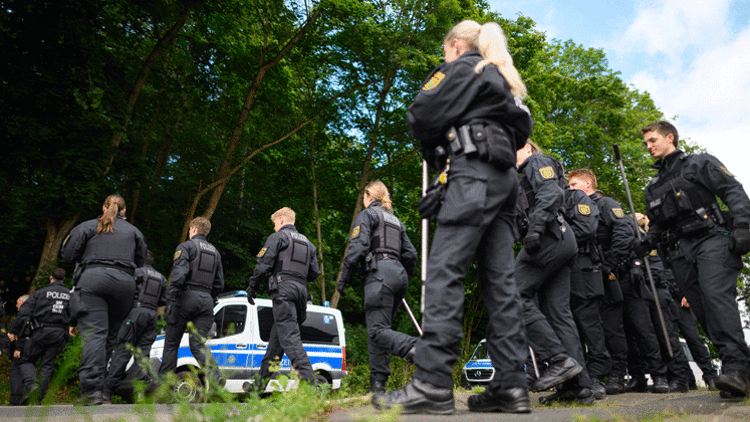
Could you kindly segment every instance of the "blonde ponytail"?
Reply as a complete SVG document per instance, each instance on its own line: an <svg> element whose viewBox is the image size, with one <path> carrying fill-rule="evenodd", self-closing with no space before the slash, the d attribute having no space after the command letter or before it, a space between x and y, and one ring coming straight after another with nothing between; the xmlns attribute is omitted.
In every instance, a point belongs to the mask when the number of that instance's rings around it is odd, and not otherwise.
<svg viewBox="0 0 750 422"><path fill-rule="evenodd" d="M114 194L107 197L103 205L105 209L103 215L100 216L96 232L97 234L104 233L110 233L114 231L114 221L118 214L124 214L125 208L125 201L120 195Z"/></svg>
<svg viewBox="0 0 750 422"><path fill-rule="evenodd" d="M368 193L373 200L381 202L381 206L391 212L393 212L392 202L387 188L384 183L379 180L371 182L365 187L365 192Z"/></svg>

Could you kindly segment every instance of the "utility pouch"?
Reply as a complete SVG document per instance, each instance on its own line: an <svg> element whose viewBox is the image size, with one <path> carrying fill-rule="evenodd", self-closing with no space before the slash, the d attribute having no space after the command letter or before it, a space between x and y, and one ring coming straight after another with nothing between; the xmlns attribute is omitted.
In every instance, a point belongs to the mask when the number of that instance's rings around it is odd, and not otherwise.
<svg viewBox="0 0 750 422"><path fill-rule="evenodd" d="M613 303L619 303L623 301L624 297L619 283L617 279L614 274L610 274L605 276L604 284L605 296L606 300Z"/></svg>
<svg viewBox="0 0 750 422"><path fill-rule="evenodd" d="M42 326L40 322L35 318L30 318L29 323L28 321L29 327L32 333L41 328Z"/></svg>
<svg viewBox="0 0 750 422"><path fill-rule="evenodd" d="M449 143L450 150L453 155L458 155L464 152L463 148L458 132L455 127L451 127L448 131L445 136Z"/></svg>
<svg viewBox="0 0 750 422"><path fill-rule="evenodd" d="M378 265L375 256L371 251L366 257L365 260L365 269L366 273L374 272L378 269Z"/></svg>
<svg viewBox="0 0 750 422"><path fill-rule="evenodd" d="M488 154L488 162L497 168L503 170L516 166L516 150L512 147L513 143L505 130L499 126L493 125L488 125L482 130L486 138ZM474 130L474 125L471 129Z"/></svg>
<svg viewBox="0 0 750 422"><path fill-rule="evenodd" d="M458 129L461 141L465 155L470 157L474 155L478 152L477 148L472 139L471 133L469 125L464 125Z"/></svg>
<svg viewBox="0 0 750 422"><path fill-rule="evenodd" d="M446 195L448 183L448 174L450 167L450 159L448 158L446 165L442 172L435 178L428 188L424 195L420 200L418 207L419 212L423 219L436 220L443 202Z"/></svg>
<svg viewBox="0 0 750 422"><path fill-rule="evenodd" d="M83 272L85 266L80 262L76 262L74 270L72 276L72 283L73 287L75 287L81 276Z"/></svg>
<svg viewBox="0 0 750 422"><path fill-rule="evenodd" d="M278 285L281 280L279 275L272 275L269 279L269 285L268 283L269 288L269 292L272 292L277 290L278 289Z"/></svg>

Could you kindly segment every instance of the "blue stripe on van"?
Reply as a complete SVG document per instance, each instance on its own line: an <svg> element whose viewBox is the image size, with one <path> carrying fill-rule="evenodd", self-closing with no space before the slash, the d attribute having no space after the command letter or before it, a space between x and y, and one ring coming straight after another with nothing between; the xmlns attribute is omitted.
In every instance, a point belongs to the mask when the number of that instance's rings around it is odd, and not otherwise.
<svg viewBox="0 0 750 422"><path fill-rule="evenodd" d="M250 368L260 368L260 362L266 350L265 348L260 348L256 345L249 345L245 348L238 348L233 344L224 344L220 345L210 345L209 348L217 361L221 367L234 366L238 366ZM316 345L304 347L312 365L321 364L325 364L333 368L341 368L343 361L342 346L334 346ZM189 347L181 347L178 351L178 358L188 358L193 357ZM280 368L289 368L291 365L288 357L284 355L280 363ZM339 356L318 356L322 353L331 353ZM256 356L256 359L247 359L251 356ZM230 358L232 362L236 362L236 365L229 363ZM253 366L252 361L258 363Z"/></svg>

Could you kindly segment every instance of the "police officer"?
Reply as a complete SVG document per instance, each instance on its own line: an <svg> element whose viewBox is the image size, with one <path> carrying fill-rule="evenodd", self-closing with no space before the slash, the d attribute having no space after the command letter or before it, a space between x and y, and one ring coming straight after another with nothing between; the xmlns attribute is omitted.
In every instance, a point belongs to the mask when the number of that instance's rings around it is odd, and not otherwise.
<svg viewBox="0 0 750 422"><path fill-rule="evenodd" d="M599 211L593 200L580 189L571 189L566 180L563 187L565 198L564 202L566 219L569 222L576 239L578 251L571 270L570 306L572 315L577 326L581 340L586 349L585 364L592 382L592 389L595 399L603 399L606 394L604 381L611 370L611 360L606 345L603 322L601 316L601 306L604 293L601 266L596 247L596 236L599 219Z"/></svg>
<svg viewBox="0 0 750 422"><path fill-rule="evenodd" d="M694 288L685 289L685 293L689 295L699 292L696 298L688 297L689 302L701 301L711 339L717 348L722 362L722 373L715 381L717 389L733 395L746 396L750 393L750 350L745 342L736 297L736 285L738 273L742 266L741 256L750 251L750 200L741 185L719 160L708 154L686 154L677 148L678 130L669 122L659 121L643 127L644 144L652 156L658 160L654 167L659 170L646 187L645 195L651 227L643 242L636 244L636 252L642 254L649 251L659 242L666 243L684 257L684 263L695 270ZM717 195L728 208L729 212L722 212L716 200Z"/></svg>
<svg viewBox="0 0 750 422"><path fill-rule="evenodd" d="M524 310L523 314L529 342L539 359L551 363L544 374L530 386L531 391L543 391L562 383L562 387L554 394L540 398L540 402L547 404L557 401L576 402L586 405L593 404L595 399L591 390L592 384L584 365L584 357L579 336L570 308L570 272L578 250L572 229L564 217L564 194L561 188L561 166L551 157L544 155L536 144L528 140L526 145L517 152L517 163L520 176L518 207L522 220L520 227L523 247L516 258L515 275L518 282Z"/></svg>
<svg viewBox="0 0 750 422"><path fill-rule="evenodd" d="M16 317L11 323L9 330L18 333L14 335L9 332L6 335L9 340L9 351L11 360L10 379L10 389L9 404L12 406L18 406L23 404L24 398L31 396L36 371L33 365L23 365L22 356L22 351L30 333L28 325L28 321L24 321ZM21 295L16 302L16 308L20 311L22 307L28 299L30 295Z"/></svg>
<svg viewBox="0 0 750 422"><path fill-rule="evenodd" d="M337 288L341 295L345 296L344 287L349 281L358 263L364 263L366 274L364 307L368 330L368 347L371 372L370 378L371 392L385 392L385 385L390 374L390 354L402 357L413 364L416 338L391 329L392 322L408 289L408 279L414 271L417 260L417 252L407 236L403 225L393 213L392 205L387 188L381 181L373 181L364 188L363 203L366 209L358 214L353 224L350 242Z"/></svg>
<svg viewBox="0 0 750 422"><path fill-rule="evenodd" d="M110 402L112 393L116 391L119 383L124 379L126 368L132 354L127 345L131 345L139 350L139 356L148 359L152 345L156 338L158 317L157 308L166 305L166 294L167 278L153 268L154 257L152 252L148 251L146 261L143 267L135 270L136 291L133 306L118 334L117 342L105 381L103 398L105 403ZM146 382L151 381L147 371L142 370L140 361L136 360L134 379Z"/></svg>
<svg viewBox="0 0 750 422"><path fill-rule="evenodd" d="M213 307L217 297L224 289L223 269L220 252L206 239L211 229L211 223L206 217L196 217L191 222L189 228L189 239L177 247L174 256L171 281L166 290L166 317L167 323L162 361L157 374L162 377L176 369L179 347L188 322L193 321L195 332L189 332L189 344L191 352L205 372L207 380L222 387L225 381L210 351L205 344L205 339L214 321Z"/></svg>
<svg viewBox="0 0 750 422"><path fill-rule="evenodd" d="M627 218L618 202L598 191L596 174L587 169L579 169L569 173L569 183L572 188L579 189L590 196L595 202L600 211L600 220L597 232L597 241L600 255L604 268L605 298L602 314L607 346L610 353L612 367L605 386L607 394L619 394L624 392L624 379L628 365L628 345L625 329L630 327L639 340L639 346L654 383L653 393L668 393L667 369L661 358L658 342L648 312L648 307L641 294L640 284L634 284L630 273L632 259L630 246L635 238L636 225L633 219ZM637 377L638 390L646 391L645 378ZM643 282L641 273L639 283Z"/></svg>
<svg viewBox="0 0 750 422"><path fill-rule="evenodd" d="M57 356L63 351L68 337L68 328L70 320L69 302L70 298L70 289L64 285L65 270L59 267L53 269L50 276L50 285L38 290L31 294L24 306L20 308L16 318L18 322L11 327L12 341L22 335L23 326L28 325L31 329L31 334L25 342L21 355L21 364L28 367L23 372L34 373L37 362L39 362L39 375L37 384L33 388L38 390L38 397L30 397L30 402L40 402L45 398Z"/></svg>
<svg viewBox="0 0 750 422"><path fill-rule="evenodd" d="M268 284L273 303L272 310L274 318L274 324L271 330L267 350L261 362L260 379L256 391L264 391L266 381L271 377L270 364L275 359L281 359L285 353L289 358L293 367L299 374L300 378L314 385L316 381L309 358L302 344L301 327L306 318L307 290L307 283L315 280L320 274L315 247L305 236L298 232L295 226L296 214L291 208L283 207L271 215L275 232L268 237L262 249L257 255L257 264L248 283L248 302L253 304L262 279L270 273Z"/></svg>
<svg viewBox="0 0 750 422"><path fill-rule="evenodd" d="M422 152L429 165L441 168L445 165L445 151L450 157L445 198L438 214L427 270L423 335L417 340L414 379L401 389L373 395L373 404L380 409L399 405L405 412L448 414L455 410L453 394L453 365L457 359L462 331L464 288L462 281L476 252L482 295L489 318L486 335L489 354L496 374L484 393L470 396L468 403L470 411L497 411L527 413L530 409L524 365L527 352L520 300L513 274L513 250L515 207L518 180L514 170L516 150L522 147L532 128L532 120L521 100L526 94L526 90L507 50L505 35L499 25L493 22L482 25L467 19L453 27L444 38L445 61L429 75L407 112L407 121L412 135L421 142Z"/></svg>
<svg viewBox="0 0 750 422"><path fill-rule="evenodd" d="M82 336L82 358L79 373L81 396L78 403L98 405L102 403L103 380L106 374L106 367L120 327L132 306L132 300L135 290L134 271L144 263L148 249L143 235L136 227L125 221L125 200L119 195L114 194L107 197L102 207L103 216L84 222L73 228L63 245L61 255L66 261L77 263L77 270L73 275L74 290L71 297L71 318L77 321L77 327Z"/></svg>

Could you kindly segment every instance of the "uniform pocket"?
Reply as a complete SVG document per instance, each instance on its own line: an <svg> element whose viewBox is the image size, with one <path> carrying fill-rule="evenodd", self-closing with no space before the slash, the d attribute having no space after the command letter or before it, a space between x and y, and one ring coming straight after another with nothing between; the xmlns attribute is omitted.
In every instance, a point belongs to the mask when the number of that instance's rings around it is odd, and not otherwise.
<svg viewBox="0 0 750 422"><path fill-rule="evenodd" d="M476 177L462 176L454 176L450 179L445 199L437 218L438 223L443 224L468 225L476 226L480 224L482 219L482 213L485 207L487 192L487 181Z"/></svg>

